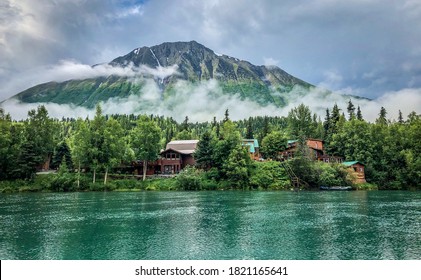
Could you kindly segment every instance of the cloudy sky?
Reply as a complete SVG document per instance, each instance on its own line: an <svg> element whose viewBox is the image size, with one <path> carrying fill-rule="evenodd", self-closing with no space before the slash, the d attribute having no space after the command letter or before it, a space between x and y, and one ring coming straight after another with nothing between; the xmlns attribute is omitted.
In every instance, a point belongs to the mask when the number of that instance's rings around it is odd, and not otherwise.
<svg viewBox="0 0 421 280"><path fill-rule="evenodd" d="M0 0L0 101L32 85L53 80L63 80L73 75L74 68L69 68L69 64L81 66L107 62L140 46L152 46L163 42L195 40L215 51L242 59L258 65L269 64L276 65L293 75L310 83L345 93L372 98L383 98L391 93L411 92L418 96L421 91L421 0L415 0L281 0L277 1L217 0L196 1L188 0L31 0Z"/></svg>

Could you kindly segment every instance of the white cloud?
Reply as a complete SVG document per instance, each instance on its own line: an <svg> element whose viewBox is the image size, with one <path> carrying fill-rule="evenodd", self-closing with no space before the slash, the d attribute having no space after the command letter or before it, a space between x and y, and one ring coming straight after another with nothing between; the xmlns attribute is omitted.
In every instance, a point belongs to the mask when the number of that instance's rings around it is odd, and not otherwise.
<svg viewBox="0 0 421 280"><path fill-rule="evenodd" d="M289 104L283 108L278 108L274 105L262 106L253 101L241 99L239 95L225 95L216 80L205 81L194 85L184 81L180 81L175 84L172 95L164 97L156 81L150 78L142 78L143 87L140 92L125 98L113 98L101 103L105 114L151 114L172 117L180 122L187 116L192 121L211 121L215 115L219 120L223 117L225 110L229 108L230 116L234 121L252 116L286 116L291 109L303 103L324 120L326 108L332 108L335 103L346 113L347 103L351 99L355 107L360 106L365 119L372 122L377 118L381 107L385 107L388 113L388 118L396 119L400 109L405 117L412 111L420 112L421 104L421 89L406 89L394 92L388 92L380 98L372 101L341 95L345 92L331 92L318 88L308 92L299 87L294 88L289 94L290 98ZM59 118L63 117L85 117L94 115L94 110L70 105L61 105L50 103L44 104L51 116ZM6 112L10 112L13 118L18 119L26 118L28 110L35 108L42 104L20 104L15 100L10 100L2 104Z"/></svg>
<svg viewBox="0 0 421 280"><path fill-rule="evenodd" d="M144 14L144 10L142 5L133 5L135 6L130 6L126 8L122 9L118 11L114 14L110 14L109 17L118 19L133 16L141 16Z"/></svg>
<svg viewBox="0 0 421 280"><path fill-rule="evenodd" d="M324 80L318 84L319 87L327 89L336 90L340 88L342 84L343 79L342 75L335 70L330 70L328 71L324 71L323 76L324 76Z"/></svg>
<svg viewBox="0 0 421 280"><path fill-rule="evenodd" d="M279 64L279 60L277 60L273 58L269 57L270 58L264 57L264 65L267 66L277 66Z"/></svg>
<svg viewBox="0 0 421 280"><path fill-rule="evenodd" d="M125 67L113 66L106 64L95 65L94 67L71 60L63 60L58 63L59 64L40 67L36 69L32 69L10 79L5 87L0 88L0 96L8 98L32 86L42 83L53 81L60 82L73 79L84 79L111 75L128 77L149 76L162 80L173 75L178 75L178 65L173 65L166 67L151 68L143 65L139 67L134 67L131 63Z"/></svg>

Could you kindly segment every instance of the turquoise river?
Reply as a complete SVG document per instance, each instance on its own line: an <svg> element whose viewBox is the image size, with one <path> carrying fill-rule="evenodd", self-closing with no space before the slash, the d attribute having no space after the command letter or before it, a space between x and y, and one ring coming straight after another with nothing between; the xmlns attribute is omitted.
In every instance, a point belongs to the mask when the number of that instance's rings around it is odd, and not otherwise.
<svg viewBox="0 0 421 280"><path fill-rule="evenodd" d="M320 192L206 191L197 192L117 192L0 194L0 259L159 259L192 259L196 260L223 259L278 259L289 260L364 259L421 259L421 192L381 191Z"/></svg>

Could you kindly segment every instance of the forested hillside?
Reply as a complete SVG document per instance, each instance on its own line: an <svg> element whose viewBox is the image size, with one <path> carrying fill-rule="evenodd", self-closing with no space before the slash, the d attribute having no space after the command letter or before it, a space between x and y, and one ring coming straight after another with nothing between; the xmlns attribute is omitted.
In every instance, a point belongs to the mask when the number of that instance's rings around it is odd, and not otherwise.
<svg viewBox="0 0 421 280"><path fill-rule="evenodd" d="M341 156L346 160L358 160L366 165L366 180L382 189L399 189L420 188L421 181L421 117L414 112L404 118L401 113L398 120L388 120L386 110L382 108L375 123L364 121L364 113L350 102L346 109L335 106L326 110L326 116L316 116L303 104L291 110L287 117L269 117L265 116L253 117L239 121L230 121L228 109L224 116L216 116L207 122L199 123L191 123L187 115L184 122L178 124L175 120L163 116L121 115L103 115L99 105L94 119L54 119L49 116L47 110L42 106L28 112L28 118L23 121L13 121L7 113L0 108L0 180L32 180L37 170L42 169L45 162L50 162L50 168L69 174L67 183L71 186L66 190L79 190L81 174L90 174L92 182L96 183L101 173L101 183L107 184L108 174L123 174L133 160L155 160L160 152L171 139L200 139L200 143L195 155L197 166L184 172L179 177L179 181L197 175L224 186L234 188L288 188L284 173L276 163L278 150L282 150L289 139L304 140L310 138L323 139L328 153L332 155ZM341 167L308 161L303 158L297 158L291 165L299 176L303 177L310 185L347 183ZM259 140L263 157L273 162L253 162L241 144L243 138L255 138ZM192 189L196 189L194 183Z"/></svg>

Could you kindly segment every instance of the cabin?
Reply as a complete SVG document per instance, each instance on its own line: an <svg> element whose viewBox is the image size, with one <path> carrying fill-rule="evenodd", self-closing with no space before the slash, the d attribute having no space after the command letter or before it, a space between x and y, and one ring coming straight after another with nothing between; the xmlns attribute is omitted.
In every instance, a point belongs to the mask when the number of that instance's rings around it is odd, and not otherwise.
<svg viewBox="0 0 421 280"><path fill-rule="evenodd" d="M242 145L246 147L247 147L250 157L253 160L258 160L261 158L259 150L259 144L257 139L243 139L242 141Z"/></svg>
<svg viewBox="0 0 421 280"><path fill-rule="evenodd" d="M322 140L314 139L307 139L306 144L309 149L310 153L310 157L315 160L316 160L324 154L323 149L323 142ZM298 149L298 140L288 140L287 143L287 148L284 150L280 152L280 155L281 159L286 160L294 158L296 153Z"/></svg>
<svg viewBox="0 0 421 280"><path fill-rule="evenodd" d="M354 183L358 183L356 184L362 183L366 183L365 177L365 173L364 168L365 170L365 165L362 163L358 161L346 161L341 164L345 165L348 168L355 179L354 178Z"/></svg>
<svg viewBox="0 0 421 280"><path fill-rule="evenodd" d="M188 165L194 166L196 162L193 156L198 144L199 140L176 140L168 143L165 150L161 151L160 156L161 174L173 174L178 173L184 168Z"/></svg>
<svg viewBox="0 0 421 280"><path fill-rule="evenodd" d="M196 163L194 159L193 154L197 147L198 140L176 140L170 142L166 145L166 149L160 152L160 156L157 160L152 162L148 162L147 170L145 175L164 174L175 174L180 172L184 168L188 165L193 165ZM135 174L143 174L143 161L134 161L133 165L135 169Z"/></svg>
<svg viewBox="0 0 421 280"><path fill-rule="evenodd" d="M328 163L340 163L344 160L342 157L332 156L325 153L323 144L323 140L310 138L306 140L306 145L308 149L309 153L309 157L313 160L318 161L322 161ZM298 140L288 140L286 149L280 152L280 156L281 160L286 160L294 158L298 148Z"/></svg>

